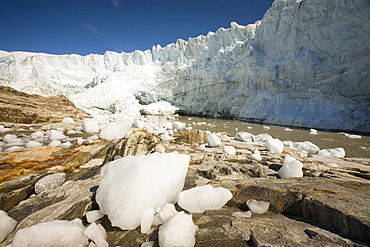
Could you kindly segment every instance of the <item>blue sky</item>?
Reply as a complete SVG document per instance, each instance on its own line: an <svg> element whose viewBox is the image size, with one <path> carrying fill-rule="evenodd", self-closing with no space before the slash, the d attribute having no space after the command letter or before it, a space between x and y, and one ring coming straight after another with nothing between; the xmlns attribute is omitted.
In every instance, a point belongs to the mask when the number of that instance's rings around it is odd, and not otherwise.
<svg viewBox="0 0 370 247"><path fill-rule="evenodd" d="M232 21L245 25L253 23L262 18L264 14L272 4L273 0L134 0L0 0L0 50L11 51L20 51L41 52L53 54L79 54L84 55L92 53L102 54L107 50L119 52L130 52L136 50L146 50L157 44L164 46L170 43L174 43L179 38L186 40L191 37L196 37L202 34L206 35L209 31L215 31L221 27L229 28Z"/></svg>

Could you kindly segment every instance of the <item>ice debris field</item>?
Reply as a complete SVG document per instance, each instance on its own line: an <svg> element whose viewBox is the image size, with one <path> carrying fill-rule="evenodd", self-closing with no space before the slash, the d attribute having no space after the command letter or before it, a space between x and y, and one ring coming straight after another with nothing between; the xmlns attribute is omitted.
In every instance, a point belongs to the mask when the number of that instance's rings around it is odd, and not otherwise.
<svg viewBox="0 0 370 247"><path fill-rule="evenodd" d="M197 227L192 220L192 213L200 213L207 210L220 209L233 197L232 193L228 189L220 187L215 188L210 185L195 187L187 190L183 190L190 158L188 154L168 153L162 150L146 155L119 157L102 167L101 173L102 179L95 197L100 209L86 212L87 225L83 225L81 219L77 219L70 221L62 220L40 223L17 231L12 246L43 246L52 243L60 243L60 246L108 246L105 228L95 222L106 214L113 225L125 230L140 228L141 233L148 234L153 230L152 226L160 225L158 235L160 246L194 246ZM1 148L5 151L18 150L26 148L36 148L43 145L56 145L66 149L74 145L81 145L99 138L109 140L121 139L131 132L131 128L141 128L168 141L175 139L172 134L180 130L190 128L180 121L156 123L144 118L106 124L101 124L95 119L84 119L79 127L71 118L62 119L62 124L72 125L75 129L67 131L61 128L47 131L37 130L29 136L18 136L14 134L6 134L1 143ZM345 153L342 148L322 150L314 144L309 142L293 142L276 139L267 134L254 135L247 132L238 132L234 137L228 137L241 142L258 143L264 145L265 150L270 152L281 153L286 146L310 153L340 157L344 157ZM286 155L281 168L278 172L279 178L294 177L303 177L302 163L294 158ZM56 173L39 180L35 185L35 191L39 194L53 189L65 183L65 173ZM254 214L262 214L268 211L270 202L251 200L246 202L249 211L232 213L234 217L250 217ZM18 223L0 210L0 241L4 240L8 234L12 232ZM220 137L221 133L209 133L205 143L199 148L208 148L217 147L222 144ZM257 160L263 159L257 147L247 158ZM231 146L224 146L222 150L225 154L235 155L235 148ZM85 140L80 137L67 137L72 134L77 134L88 133L92 135ZM155 242L146 242L141 246L153 246ZM9 130L3 126L0 130L4 133ZM331 167L336 167L335 163L327 163Z"/></svg>

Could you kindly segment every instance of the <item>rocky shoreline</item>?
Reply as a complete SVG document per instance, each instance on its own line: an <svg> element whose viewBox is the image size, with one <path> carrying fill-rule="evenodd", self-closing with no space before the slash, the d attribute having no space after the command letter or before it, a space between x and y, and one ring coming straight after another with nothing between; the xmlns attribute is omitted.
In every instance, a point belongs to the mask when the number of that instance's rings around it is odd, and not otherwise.
<svg viewBox="0 0 370 247"><path fill-rule="evenodd" d="M285 147L282 154L268 152L263 145L238 141L226 136L221 137L222 143L220 147L198 147L205 142L206 132L194 130L174 132L172 141L163 141L158 137L142 129L133 129L132 133L120 140L113 141L95 140L91 143L64 149L57 147L41 147L1 153L0 160L2 174L9 172L4 165L20 167L28 172L19 172L13 177L3 177L0 187L1 199L1 209L18 222L16 229L4 241L0 246L10 246L16 230L42 222L80 218L86 223L86 212L99 208L93 196L101 179L100 170L102 166L117 156L148 154L159 148L163 151L190 154L191 158L184 189L210 184L214 187L225 187L233 193L233 198L221 209L192 214L194 222L199 228L196 234L196 246L343 246L366 246L370 239L370 199L369 195L370 187L369 178L370 172L369 159L337 158L310 154ZM98 221L106 229L108 246L139 246L148 240L158 244L158 227L152 229L149 234L140 234L140 229L125 231L111 225L107 216ZM303 163L303 177L279 179L277 173L281 166L285 155L290 155ZM53 190L35 194L34 186L43 176L63 171L66 175L66 182ZM249 199L270 201L269 212L262 215L254 215L250 218L231 217L232 212L242 212L247 210L245 203ZM262 161L252 160L246 157L252 154L255 147L260 150ZM233 146L236 150L236 155L224 154L222 146ZM338 167L329 167L324 164L329 162L336 163Z"/></svg>
<svg viewBox="0 0 370 247"><path fill-rule="evenodd" d="M264 142L241 141L222 133L217 133L221 143L213 148L206 140L210 133L198 130L186 130L178 126L163 136L152 133L138 124L122 138L111 140L96 138L97 134L68 131L81 129L81 118L75 115L73 124L61 123L60 115L54 122L49 119L47 123L14 123L4 122L0 136L3 140L6 135L10 134L22 141L30 140L32 133L36 132L49 133L53 129L66 134L64 142L70 142L69 147L51 146L24 147L14 151L0 152L0 210L4 211L18 223L15 228L4 240L0 246L11 246L17 231L44 222L50 222L56 220L81 221L84 227L93 225L85 214L100 209L95 197L102 178L101 169L109 162L125 156L147 155L155 152L164 153L176 152L191 156L185 181L184 190L205 185L227 188L232 194L232 198L221 208L198 213L191 213L193 222L198 228L195 237L195 246L370 246L370 158L341 158L312 154L285 146L282 153L268 151ZM102 225L106 234L105 242L110 246L159 246L159 225L153 225L147 233L141 233L140 227L133 230L123 230L113 226L107 216L96 220L97 225ZM287 154L303 164L303 177L279 178L278 173ZM268 212L261 214L254 214L250 217L238 217L248 210L246 202L251 199L270 202ZM255 149L259 151L262 159L251 159ZM107 246L98 244L96 240L88 246ZM232 152L225 152L226 147L231 147ZM64 117L73 116L73 113L65 113ZM182 208L176 203L176 208L179 212ZM49 178L49 182L39 182Z"/></svg>

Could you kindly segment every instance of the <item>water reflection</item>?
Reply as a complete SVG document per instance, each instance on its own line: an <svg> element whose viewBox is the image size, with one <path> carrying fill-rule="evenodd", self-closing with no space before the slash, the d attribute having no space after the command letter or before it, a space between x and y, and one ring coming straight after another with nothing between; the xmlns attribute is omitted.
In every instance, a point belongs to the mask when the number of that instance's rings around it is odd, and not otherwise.
<svg viewBox="0 0 370 247"><path fill-rule="evenodd" d="M295 142L309 141L320 147L320 149L336 148L341 147L345 149L346 153L346 157L366 157L370 158L370 136L361 136L361 138L347 138L343 133L337 132L318 131L317 135L311 134L309 129L306 129L289 127L291 131L285 130L287 127L270 125L264 125L239 121L236 120L222 119L191 117L181 116L171 121L180 121L185 123L195 129L204 130L208 130L214 132L226 132L231 136L235 136L236 133L242 131L251 133L255 135L263 133L266 133L283 141L289 140ZM164 122L169 120L160 120Z"/></svg>

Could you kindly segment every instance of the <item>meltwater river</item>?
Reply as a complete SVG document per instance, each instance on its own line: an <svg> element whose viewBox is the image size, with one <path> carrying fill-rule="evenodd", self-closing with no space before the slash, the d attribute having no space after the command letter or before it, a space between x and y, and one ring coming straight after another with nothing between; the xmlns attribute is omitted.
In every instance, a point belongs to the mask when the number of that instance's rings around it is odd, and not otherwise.
<svg viewBox="0 0 370 247"><path fill-rule="evenodd" d="M317 135L311 134L309 129L289 127L292 131L284 130L288 127L281 126L251 123L235 120L195 117L181 116L172 121L180 121L186 123L187 127L191 126L193 129L206 130L213 132L227 132L232 138L238 132L248 132L255 135L265 133L270 135L283 141L289 140L295 142L309 141L317 145L321 149L337 148L341 147L345 149L346 155L347 158L362 157L370 158L370 136L361 135L361 138L349 138L345 136L343 132L318 131ZM169 121L162 118L152 117L159 121Z"/></svg>

